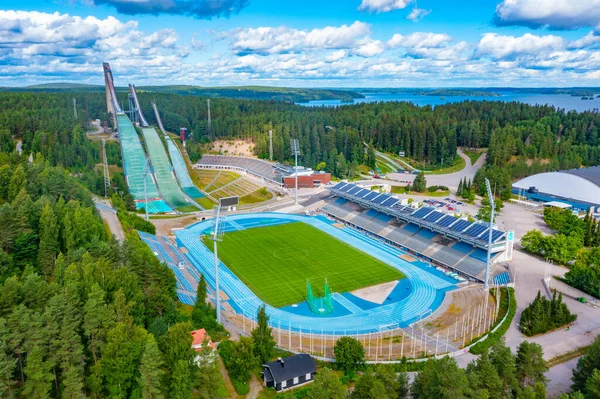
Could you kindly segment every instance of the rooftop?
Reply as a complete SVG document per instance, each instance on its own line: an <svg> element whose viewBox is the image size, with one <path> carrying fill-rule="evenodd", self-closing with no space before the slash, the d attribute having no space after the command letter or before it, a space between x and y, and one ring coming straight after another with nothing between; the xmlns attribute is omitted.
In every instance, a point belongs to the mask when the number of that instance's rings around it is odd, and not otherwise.
<svg viewBox="0 0 600 399"><path fill-rule="evenodd" d="M276 382L286 381L300 376L315 372L316 370L316 362L309 354L299 354L286 358L277 360L263 365L265 378L268 381L274 380Z"/></svg>

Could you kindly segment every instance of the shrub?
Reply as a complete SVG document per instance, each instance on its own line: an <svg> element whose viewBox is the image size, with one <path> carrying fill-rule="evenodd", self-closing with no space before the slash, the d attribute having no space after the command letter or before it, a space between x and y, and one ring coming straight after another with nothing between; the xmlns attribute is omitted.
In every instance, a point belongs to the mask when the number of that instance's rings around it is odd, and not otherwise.
<svg viewBox="0 0 600 399"><path fill-rule="evenodd" d="M507 288L501 291L502 292L501 297L500 312L499 316L501 325L497 330L488 334L486 339L477 343L470 348L470 352L474 354L479 355L485 352L496 343L500 341L510 326L513 319L516 313L516 308L517 306L513 288ZM502 315L505 314L507 307L508 309L508 315L505 321ZM502 323L503 319L505 323Z"/></svg>

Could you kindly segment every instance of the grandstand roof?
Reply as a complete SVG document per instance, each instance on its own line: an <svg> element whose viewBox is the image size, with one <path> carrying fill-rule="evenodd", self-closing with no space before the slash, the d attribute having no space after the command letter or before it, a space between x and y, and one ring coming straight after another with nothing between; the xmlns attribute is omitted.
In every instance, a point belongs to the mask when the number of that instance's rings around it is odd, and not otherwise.
<svg viewBox="0 0 600 399"><path fill-rule="evenodd" d="M513 184L513 188L527 190L534 186L540 193L548 194L556 197L600 205L600 167L592 167L562 171L542 173L527 177Z"/></svg>

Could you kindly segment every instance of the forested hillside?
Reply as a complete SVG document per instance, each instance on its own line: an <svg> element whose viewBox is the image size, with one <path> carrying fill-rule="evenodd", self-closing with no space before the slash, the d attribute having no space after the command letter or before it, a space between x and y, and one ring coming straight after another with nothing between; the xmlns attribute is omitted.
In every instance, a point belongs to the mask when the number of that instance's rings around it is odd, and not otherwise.
<svg viewBox="0 0 600 399"><path fill-rule="evenodd" d="M71 110L71 96L39 94L0 95L0 246L0 398L161 398L169 391L172 397L191 397L194 387L203 386L195 395L201 398L223 398L222 379L213 365L205 364L198 368L192 361L196 353L191 347L191 329L197 328L190 314L175 298L176 281L172 271L158 260L133 230L127 233L127 239L122 245L111 237L93 205L91 194L87 187L95 188L93 167L98 160L98 144L88 140ZM16 139L22 139L25 153L19 156L15 150ZM81 119L95 116L82 106L79 113ZM117 163L119 149L115 145L110 157ZM34 161L28 161L30 150Z"/></svg>

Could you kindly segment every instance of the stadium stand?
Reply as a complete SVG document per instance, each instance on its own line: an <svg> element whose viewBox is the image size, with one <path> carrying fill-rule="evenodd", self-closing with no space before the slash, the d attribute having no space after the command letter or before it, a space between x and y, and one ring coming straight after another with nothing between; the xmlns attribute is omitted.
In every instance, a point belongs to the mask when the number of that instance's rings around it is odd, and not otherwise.
<svg viewBox="0 0 600 399"><path fill-rule="evenodd" d="M281 174L277 165L263 160L238 156L203 155L201 158L193 167L198 169L207 168L215 168L224 169L241 170L281 186L282 184L280 178Z"/></svg>
<svg viewBox="0 0 600 399"><path fill-rule="evenodd" d="M416 211L409 206L401 205L399 200L386 193L378 194L352 183L340 182L330 189L331 193L339 197L353 201L363 206L397 218L406 223L411 223L451 237L458 241L462 241L483 249L487 249L487 236L485 232L489 230L489 225L482 222L473 223L466 220L458 219L453 221L439 212L434 207L424 206ZM493 250L497 249L502 250L506 239L506 233L493 228L492 235Z"/></svg>
<svg viewBox="0 0 600 399"><path fill-rule="evenodd" d="M328 202L321 210L326 213L357 229L371 233L416 255L455 271L465 276L479 280L484 280L487 257L487 238L489 230L489 224L478 222L473 223L450 215L446 215L432 207L424 206L417 210L401 205L397 199L368 190L353 184L338 183L331 192L335 194L344 193ZM503 245L501 239L505 238L505 233L494 229L495 244L497 249ZM492 263L490 276L494 277L503 271ZM492 256L496 257L502 253L497 250ZM379 204L394 204L386 207Z"/></svg>

